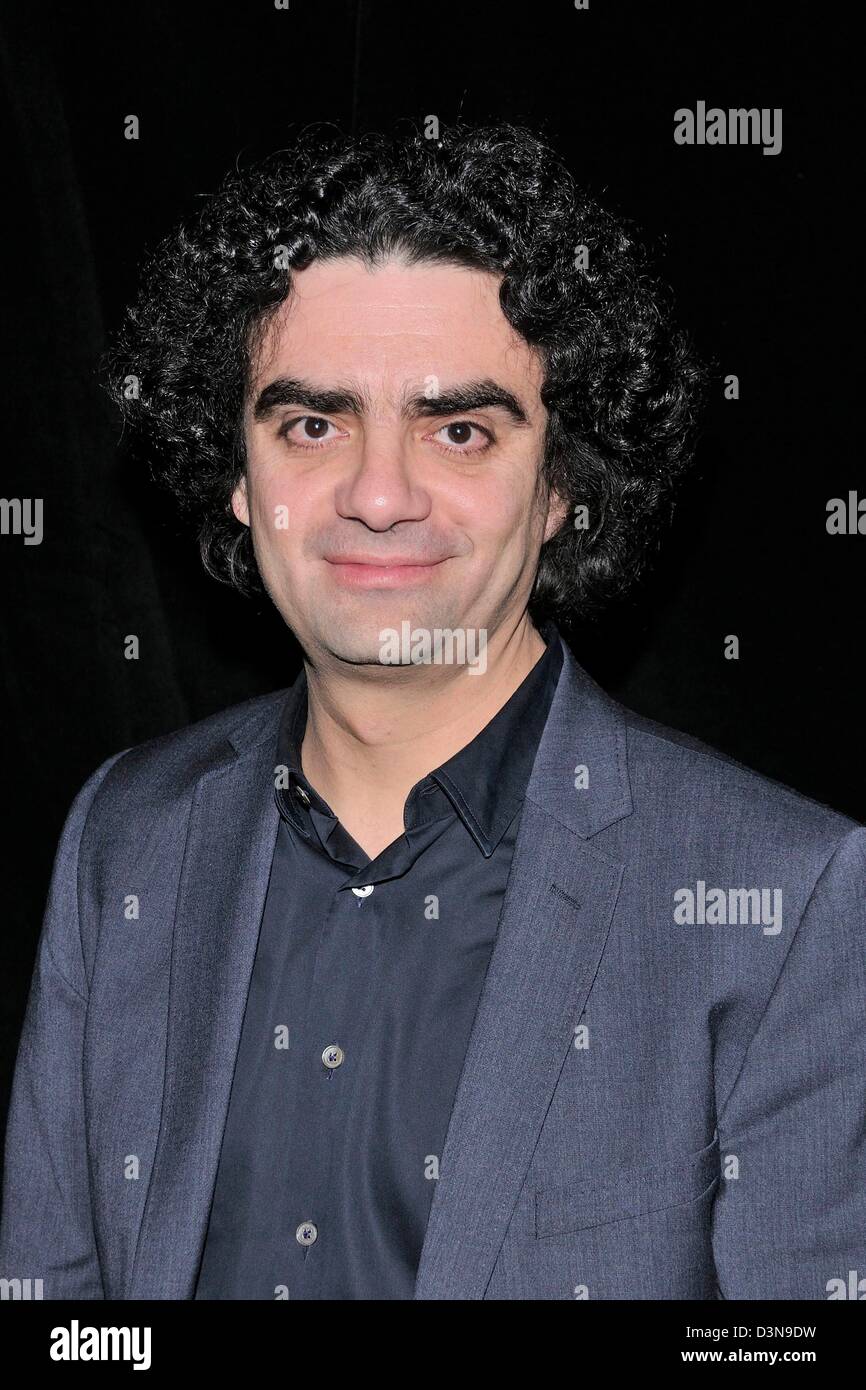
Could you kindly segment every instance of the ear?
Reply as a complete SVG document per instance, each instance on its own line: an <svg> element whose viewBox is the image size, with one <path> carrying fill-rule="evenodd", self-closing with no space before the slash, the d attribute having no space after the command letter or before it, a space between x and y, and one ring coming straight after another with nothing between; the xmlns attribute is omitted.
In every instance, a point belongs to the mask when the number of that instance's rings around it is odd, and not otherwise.
<svg viewBox="0 0 866 1390"><path fill-rule="evenodd" d="M550 496L548 511L543 541L545 543L558 533L569 514L569 508L567 503L558 493L552 492Z"/></svg>
<svg viewBox="0 0 866 1390"><path fill-rule="evenodd" d="M237 519L245 525L249 527L249 512L246 475L243 474L232 495L231 502L232 509Z"/></svg>

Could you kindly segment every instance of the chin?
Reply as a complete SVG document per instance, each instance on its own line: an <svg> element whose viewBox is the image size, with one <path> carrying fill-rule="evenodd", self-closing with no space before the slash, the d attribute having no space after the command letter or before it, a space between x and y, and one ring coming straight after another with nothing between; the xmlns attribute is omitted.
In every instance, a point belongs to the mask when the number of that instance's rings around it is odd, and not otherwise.
<svg viewBox="0 0 866 1390"><path fill-rule="evenodd" d="M334 659L355 666L364 666L386 670L394 667L381 660L382 645L377 636L369 637L352 637L344 631L329 634L327 638L320 638L320 642Z"/></svg>

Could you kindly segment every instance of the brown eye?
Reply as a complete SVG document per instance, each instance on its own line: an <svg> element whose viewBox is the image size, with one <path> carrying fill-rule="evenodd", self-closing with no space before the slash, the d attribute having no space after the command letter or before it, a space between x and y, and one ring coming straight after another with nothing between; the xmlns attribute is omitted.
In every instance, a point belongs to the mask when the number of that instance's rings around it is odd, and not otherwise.
<svg viewBox="0 0 866 1390"><path fill-rule="evenodd" d="M435 434L447 437L439 439L440 446L448 452L455 454L472 455L486 451L494 441L494 435L485 428L468 421L455 421L442 426ZM473 435L481 438L483 442L473 441Z"/></svg>
<svg viewBox="0 0 866 1390"><path fill-rule="evenodd" d="M328 426L328 422L320 417L309 416L304 418L303 427L304 435L312 440L318 441L323 438Z"/></svg>
<svg viewBox="0 0 866 1390"><path fill-rule="evenodd" d="M302 450L316 447L321 444L330 443L336 436L327 436L327 429L335 427L323 417L308 415L287 420L281 427L279 433L289 444Z"/></svg>
<svg viewBox="0 0 866 1390"><path fill-rule="evenodd" d="M469 443L471 436L472 427L464 422L457 422L446 427L449 435L449 442L459 445Z"/></svg>

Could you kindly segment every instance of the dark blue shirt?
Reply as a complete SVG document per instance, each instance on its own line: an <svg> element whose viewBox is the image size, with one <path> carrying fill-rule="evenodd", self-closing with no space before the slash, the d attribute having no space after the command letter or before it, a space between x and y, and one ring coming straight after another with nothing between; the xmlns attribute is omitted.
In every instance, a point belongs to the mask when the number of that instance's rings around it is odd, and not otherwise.
<svg viewBox="0 0 866 1390"><path fill-rule="evenodd" d="M279 828L240 1041L196 1299L410 1299L459 1077L498 926L525 790L563 661L559 633L552 623L541 630L548 649L499 713L465 748L413 786L404 806L404 833L371 861L303 775L300 757L308 707L303 672L286 699L276 751Z"/></svg>

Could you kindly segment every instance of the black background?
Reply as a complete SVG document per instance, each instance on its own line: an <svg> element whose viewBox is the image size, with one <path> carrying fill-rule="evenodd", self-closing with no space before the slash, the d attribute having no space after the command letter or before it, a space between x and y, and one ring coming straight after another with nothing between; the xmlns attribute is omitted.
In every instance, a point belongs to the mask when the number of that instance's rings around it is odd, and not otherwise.
<svg viewBox="0 0 866 1390"><path fill-rule="evenodd" d="M144 1L135 5L7 5L0 27L3 71L3 496L44 498L45 536L39 547L1 536L4 829L2 1080L8 1086L57 837L74 794L104 757L291 680L298 670L298 647L273 611L240 598L207 577L163 501L117 459L118 425L97 384L97 359L135 288L141 254L216 185L225 169L285 145L308 122L330 120L346 130L390 129L398 118L525 122L547 135L588 190L639 224L664 253L660 265L700 350L740 378L740 400L724 401L720 377L691 479L658 570L632 603L580 638L576 655L608 690L641 712L696 735L759 770L858 818L866 819L861 723L862 568L866 537L827 535L826 503L866 486L859 434L859 312L854 303L864 234L852 214L849 167L863 162L851 132L855 103L841 65L853 42L838 16L809 4L592 2L582 13L570 1L523 5L292 0L286 12L265 0L219 5ZM759 146L680 147L673 140L673 112L702 100L709 106L783 108L783 152L765 156ZM141 659L124 660L124 636L140 637ZM728 633L740 638L739 661L722 656ZM140 117L140 140L123 138L128 114Z"/></svg>

